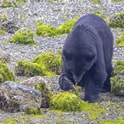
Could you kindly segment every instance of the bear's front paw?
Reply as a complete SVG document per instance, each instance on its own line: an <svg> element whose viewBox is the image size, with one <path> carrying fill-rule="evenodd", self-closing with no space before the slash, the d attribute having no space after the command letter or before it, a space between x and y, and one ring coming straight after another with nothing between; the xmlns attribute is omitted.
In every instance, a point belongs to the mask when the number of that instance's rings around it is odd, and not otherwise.
<svg viewBox="0 0 124 124"><path fill-rule="evenodd" d="M69 80L66 76L62 76L59 78L59 82L60 88L64 90L65 91L72 89L74 89L74 85L71 80Z"/></svg>
<svg viewBox="0 0 124 124"><path fill-rule="evenodd" d="M98 95L89 95L91 96L86 96L84 97L84 101L86 101L90 103L93 103L98 101Z"/></svg>

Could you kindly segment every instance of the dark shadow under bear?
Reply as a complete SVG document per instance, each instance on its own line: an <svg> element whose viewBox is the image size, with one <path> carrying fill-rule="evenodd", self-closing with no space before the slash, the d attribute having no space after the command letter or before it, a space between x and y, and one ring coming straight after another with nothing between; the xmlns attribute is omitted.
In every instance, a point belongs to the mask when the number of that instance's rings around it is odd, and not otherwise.
<svg viewBox="0 0 124 124"><path fill-rule="evenodd" d="M110 79L112 72L112 64L113 44L113 37L109 27L104 20L97 16L92 14L88 14L88 15L81 17L75 24L72 31L68 36L66 40L63 48L62 59L63 61L62 74L59 79L59 82L61 89L66 90L72 89L75 85L78 85L82 87L85 87L85 96L84 100L88 101L89 102L95 102L98 98L99 91L100 92L106 92L110 91L111 88L110 83Z"/></svg>

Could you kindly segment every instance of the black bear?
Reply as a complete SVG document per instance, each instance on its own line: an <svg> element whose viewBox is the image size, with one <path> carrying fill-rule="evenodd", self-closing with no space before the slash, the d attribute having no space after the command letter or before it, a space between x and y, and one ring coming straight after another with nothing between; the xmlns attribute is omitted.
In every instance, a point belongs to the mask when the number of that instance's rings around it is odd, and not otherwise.
<svg viewBox="0 0 124 124"><path fill-rule="evenodd" d="M111 32L109 27L103 19L93 14L89 14L80 18L75 24L72 30L69 35L68 35L63 47L62 56L63 63L62 70L62 74L59 79L59 82L61 89L66 90L72 89L76 85L80 86L85 88L85 95L84 100L89 102L93 102L97 101L99 93L102 92L106 92L110 91L111 87L110 83L110 79L112 72L112 64L113 44L113 36Z"/></svg>

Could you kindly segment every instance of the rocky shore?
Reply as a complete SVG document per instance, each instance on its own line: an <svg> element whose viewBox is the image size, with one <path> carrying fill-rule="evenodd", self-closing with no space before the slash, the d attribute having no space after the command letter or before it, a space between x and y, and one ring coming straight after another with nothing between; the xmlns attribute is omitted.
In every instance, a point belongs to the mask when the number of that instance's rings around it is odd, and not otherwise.
<svg viewBox="0 0 124 124"><path fill-rule="evenodd" d="M16 7L10 7L4 8L0 7L0 18L3 14L7 17L8 21L13 22L13 25L19 29L25 28L29 28L35 33L36 30L35 23L41 20L46 24L55 26L56 27L68 20L76 16L80 17L86 14L95 12L99 10L103 14L108 18L113 14L120 12L124 12L124 1L118 2L114 2L106 3L102 1L100 4L92 4L92 0L63 0L51 2L48 0L28 0L28 1L17 5ZM100 94L100 99L99 103L94 104L100 104L102 107L107 109L108 111L106 114L102 113L98 118L94 119L89 119L89 115L84 112L67 112L63 113L56 111L50 111L47 109L42 109L42 115L38 116L39 115L31 115L33 116L26 115L22 112L16 113L12 113L0 111L0 124L110 124L109 120L114 121L113 124L118 120L119 120L117 124L121 124L124 123L124 97L116 96L113 97L109 92L105 94ZM23 60L32 60L35 56L49 51L56 52L62 49L65 40L68 35L64 35L57 37L43 37L35 35L34 40L38 45L34 46L14 44L6 42L15 34L6 32L5 34L0 34L0 50L4 51L7 55L9 54L10 59L8 65L9 69L13 72L18 60L22 59ZM113 60L124 60L124 47L118 47L114 46ZM49 86L53 88L54 92L58 92L61 91L57 83L58 77L51 78L43 77L47 81ZM119 38L121 33L124 32L124 29L115 28L111 28L114 38L114 42ZM30 77L20 77L16 76L16 81L20 82L24 81ZM15 27L12 31L13 32L17 31ZM2 2L0 2L0 5L2 5ZM10 30L6 27L9 32ZM81 96L84 94L82 92ZM1 21L0 24L1 27ZM107 102L107 104L104 103Z"/></svg>

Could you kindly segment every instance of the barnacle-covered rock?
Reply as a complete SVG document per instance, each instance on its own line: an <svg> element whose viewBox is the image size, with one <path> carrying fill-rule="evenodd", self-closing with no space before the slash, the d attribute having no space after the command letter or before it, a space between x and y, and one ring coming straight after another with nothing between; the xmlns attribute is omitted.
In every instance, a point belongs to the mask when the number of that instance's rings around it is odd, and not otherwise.
<svg viewBox="0 0 124 124"><path fill-rule="evenodd" d="M32 77L28 79L21 82L19 83L22 84L32 87L30 88L33 88L39 91L41 94L42 95L41 108L48 108L49 106L50 98L51 90L49 85L48 87L48 83L43 77L39 76L34 76L36 77Z"/></svg>
<svg viewBox="0 0 124 124"><path fill-rule="evenodd" d="M28 110L28 114L30 111L31 113L33 108L33 110L37 110L38 113L40 108L41 102L41 98L42 100L41 94L40 92L32 88L25 85L22 85L18 83L14 82L7 81L3 83L0 87L0 109L8 112L23 111L27 112ZM33 113L37 113L35 112L33 111Z"/></svg>

